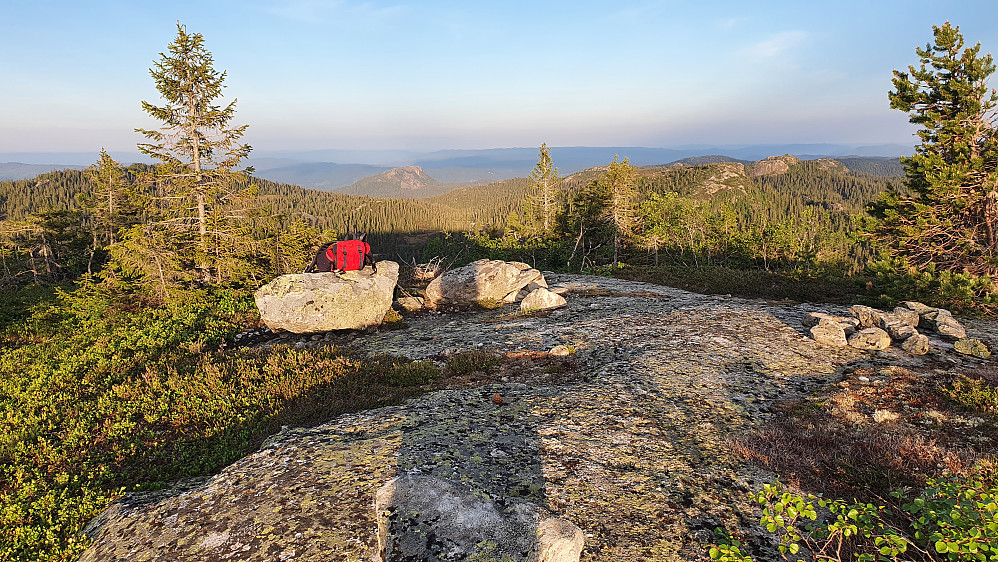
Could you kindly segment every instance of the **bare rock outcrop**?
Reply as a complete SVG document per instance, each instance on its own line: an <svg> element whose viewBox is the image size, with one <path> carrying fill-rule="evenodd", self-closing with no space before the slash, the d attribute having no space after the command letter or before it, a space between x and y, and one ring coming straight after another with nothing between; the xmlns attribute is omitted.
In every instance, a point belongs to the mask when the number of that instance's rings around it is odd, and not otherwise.
<svg viewBox="0 0 998 562"><path fill-rule="evenodd" d="M785 173L789 171L790 166L799 164L800 160L796 157L789 155L784 155L780 156L772 156L755 162L750 166L749 173L750 177L756 177L770 175L777 175Z"/></svg>
<svg viewBox="0 0 998 562"><path fill-rule="evenodd" d="M257 290L255 294L255 300L263 322L272 330L282 330L298 333L309 333L348 329L362 329L380 325L392 303L399 270L397 262L381 261L377 264L377 272L367 269L342 273L314 273L283 275Z"/></svg>

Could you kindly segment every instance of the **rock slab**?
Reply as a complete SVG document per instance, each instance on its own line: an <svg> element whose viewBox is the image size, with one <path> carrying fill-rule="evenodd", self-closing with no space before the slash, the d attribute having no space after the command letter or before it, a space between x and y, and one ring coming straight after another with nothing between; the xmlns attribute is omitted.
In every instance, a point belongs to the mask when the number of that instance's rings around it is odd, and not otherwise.
<svg viewBox="0 0 998 562"><path fill-rule="evenodd" d="M503 560L537 562L578 562L584 544L584 534L577 526L530 503L517 503L502 511L491 501L456 482L425 476L401 476L387 483L377 492L375 506L378 517L378 542L385 562L456 560Z"/></svg>
<svg viewBox="0 0 998 562"><path fill-rule="evenodd" d="M377 273L367 269L342 273L314 273L283 275L257 290L255 294L255 300L263 322L272 330L282 330L298 333L309 333L348 329L363 329L379 325L392 304L394 289L397 283L399 267L394 261L379 261L377 265Z"/></svg>

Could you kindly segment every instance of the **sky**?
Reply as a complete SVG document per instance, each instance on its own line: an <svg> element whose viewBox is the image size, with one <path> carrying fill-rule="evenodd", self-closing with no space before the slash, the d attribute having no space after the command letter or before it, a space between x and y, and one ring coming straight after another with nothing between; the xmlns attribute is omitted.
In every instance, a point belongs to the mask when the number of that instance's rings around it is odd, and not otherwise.
<svg viewBox="0 0 998 562"><path fill-rule="evenodd" d="M874 0L714 1L710 0L524 1L241 0L103 1L0 0L0 152L132 151L143 138L133 130L160 126L140 109L142 101L163 105L148 70L176 36L178 22L202 36L218 70L227 72L221 105L237 99L234 125L249 124L245 139L257 152L332 149L388 149L423 150L553 146L630 146L663 147L788 143L915 144L905 113L888 108L892 71L919 62L914 48L932 42L932 25L958 24L968 44L998 53L998 3L994 0Z"/></svg>

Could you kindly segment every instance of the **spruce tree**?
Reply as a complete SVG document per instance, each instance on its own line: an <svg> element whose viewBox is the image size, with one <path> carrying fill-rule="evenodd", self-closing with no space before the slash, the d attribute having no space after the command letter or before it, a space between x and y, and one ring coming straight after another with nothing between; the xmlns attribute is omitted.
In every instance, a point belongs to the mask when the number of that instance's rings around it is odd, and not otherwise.
<svg viewBox="0 0 998 562"><path fill-rule="evenodd" d="M988 78L996 71L992 56L980 54L981 45L966 47L958 28L947 22L941 27L933 26L934 42L916 50L920 60L920 67L909 66L908 72L894 71L893 83L895 90L889 93L891 107L910 113L910 122L921 127L918 133L921 142L913 156L902 159L907 179L907 190L889 193L870 209L878 220L874 232L898 264L913 273L948 276L952 279L954 274L969 275L972 279L988 276L995 280L998 270L998 136L995 131L995 110L998 94L988 87ZM994 283L985 292L995 292ZM978 288L989 284L975 283Z"/></svg>
<svg viewBox="0 0 998 562"><path fill-rule="evenodd" d="M614 232L613 243L613 264L615 268L618 264L623 243L634 234L638 219L636 204L637 191L636 186L636 169L629 164L628 158L618 162L619 156L615 156L614 160L609 165L606 172L599 181L604 188L607 198L606 215L613 227Z"/></svg>
<svg viewBox="0 0 998 562"><path fill-rule="evenodd" d="M546 236L552 233L554 226L554 221L557 211L557 186L560 180L558 173L558 169L554 167L550 154L550 149L543 142L539 150L539 159L529 176L531 192L529 198L530 218L536 221L542 230L542 234Z"/></svg>
<svg viewBox="0 0 998 562"><path fill-rule="evenodd" d="M215 104L222 93L226 73L214 70L212 54L207 51L201 34L191 34L178 21L176 38L149 71L166 104L161 106L142 101L143 110L164 124L157 130L135 129L151 142L138 144L139 150L161 162L153 179L153 190L163 212L158 224L171 230L174 240L180 243L177 249L182 267L197 270L200 281L218 283L232 274L222 264L235 239L246 234L240 223L246 219L245 209L237 205L245 202L245 197L239 197L237 186L245 175L235 169L251 150L250 146L239 142L248 126L229 126L235 114L236 99L224 107Z"/></svg>

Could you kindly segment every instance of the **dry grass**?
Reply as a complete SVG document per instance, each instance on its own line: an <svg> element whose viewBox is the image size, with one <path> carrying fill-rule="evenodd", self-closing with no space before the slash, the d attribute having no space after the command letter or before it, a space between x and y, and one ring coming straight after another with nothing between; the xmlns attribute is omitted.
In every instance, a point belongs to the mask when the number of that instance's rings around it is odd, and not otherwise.
<svg viewBox="0 0 998 562"><path fill-rule="evenodd" d="M776 418L757 431L730 439L729 443L735 454L776 472L784 482L808 492L864 500L883 499L893 490L906 487L919 488L932 476L965 474L978 460L994 456L998 435L998 417L981 411L971 411L950 397L963 372L938 373L926 367L921 373L893 366L878 370L856 369L846 372L844 380L821 395L806 402L783 404Z"/></svg>

